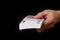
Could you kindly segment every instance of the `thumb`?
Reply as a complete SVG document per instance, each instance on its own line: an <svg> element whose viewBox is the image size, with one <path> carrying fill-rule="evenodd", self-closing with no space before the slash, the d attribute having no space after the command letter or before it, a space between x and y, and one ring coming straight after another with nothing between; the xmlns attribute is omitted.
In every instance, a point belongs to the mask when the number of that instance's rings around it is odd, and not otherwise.
<svg viewBox="0 0 60 40"><path fill-rule="evenodd" d="M47 14L45 13L42 12L38 13L38 14L33 17L35 18L42 18Z"/></svg>

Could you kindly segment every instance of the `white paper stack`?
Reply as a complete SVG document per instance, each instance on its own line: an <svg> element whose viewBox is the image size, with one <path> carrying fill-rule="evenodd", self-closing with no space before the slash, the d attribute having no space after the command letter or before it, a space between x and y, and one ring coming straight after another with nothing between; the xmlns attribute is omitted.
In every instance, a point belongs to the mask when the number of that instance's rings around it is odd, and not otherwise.
<svg viewBox="0 0 60 40"><path fill-rule="evenodd" d="M20 24L19 22L19 30L30 29L34 29L41 28L42 24L44 20L45 19L36 19L32 17L34 16L30 15L28 16L26 16L21 22Z"/></svg>

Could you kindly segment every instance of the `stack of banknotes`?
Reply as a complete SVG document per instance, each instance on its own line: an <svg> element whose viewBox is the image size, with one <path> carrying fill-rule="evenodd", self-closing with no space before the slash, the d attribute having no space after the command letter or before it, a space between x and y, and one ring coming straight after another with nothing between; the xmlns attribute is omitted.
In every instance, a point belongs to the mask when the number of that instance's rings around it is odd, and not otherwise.
<svg viewBox="0 0 60 40"><path fill-rule="evenodd" d="M43 24L44 18L40 19L36 19L32 16L34 15L29 15L25 17L24 18L19 24L19 30L31 29L34 29L41 28L42 24Z"/></svg>

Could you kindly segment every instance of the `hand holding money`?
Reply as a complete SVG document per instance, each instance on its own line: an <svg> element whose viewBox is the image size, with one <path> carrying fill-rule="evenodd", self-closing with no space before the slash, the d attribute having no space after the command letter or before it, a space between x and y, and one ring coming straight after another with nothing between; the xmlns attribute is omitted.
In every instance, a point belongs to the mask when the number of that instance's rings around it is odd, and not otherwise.
<svg viewBox="0 0 60 40"><path fill-rule="evenodd" d="M35 16L33 17L37 19L44 18L45 18L45 22L44 20L42 27L39 29L38 27L37 31L39 32L43 32L47 30L52 28L52 26L53 28L55 24L60 21L60 11L54 10L45 10L41 12L40 12Z"/></svg>
<svg viewBox="0 0 60 40"><path fill-rule="evenodd" d="M60 22L60 11L56 10L45 10L41 12L40 12L36 15L35 16L29 15L31 16L26 16L21 22L19 25L19 30L30 29L37 29L38 32L43 32L54 27L54 25L58 22Z"/></svg>

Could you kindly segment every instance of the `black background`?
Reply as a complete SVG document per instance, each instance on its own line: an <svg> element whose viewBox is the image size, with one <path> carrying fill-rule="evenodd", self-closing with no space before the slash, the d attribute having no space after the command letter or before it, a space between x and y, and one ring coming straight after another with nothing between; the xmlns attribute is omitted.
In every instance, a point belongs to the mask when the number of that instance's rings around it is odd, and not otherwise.
<svg viewBox="0 0 60 40"><path fill-rule="evenodd" d="M58 36L60 36L59 32L60 34L60 23L57 23L53 29L52 27L52 29L47 31L43 33L39 33L34 29L25 30L21 31L18 29L20 21L27 15L35 15L39 12L44 10L45 9L51 9L56 10L60 10L60 1L52 1L42 0L40 1L27 1L29 2L25 1L27 2L23 1L24 2L20 3L20 7L18 8L0 8L0 19L1 23L0 21L1 25L1 34L2 32L5 38L7 36L8 39L22 39L20 40L25 39L29 39L27 38L32 39L40 39L38 40L45 39L53 39L51 38L55 39L60 39L59 38ZM16 12L16 10L17 10L17 11ZM57 38L57 37L58 37L58 38Z"/></svg>

